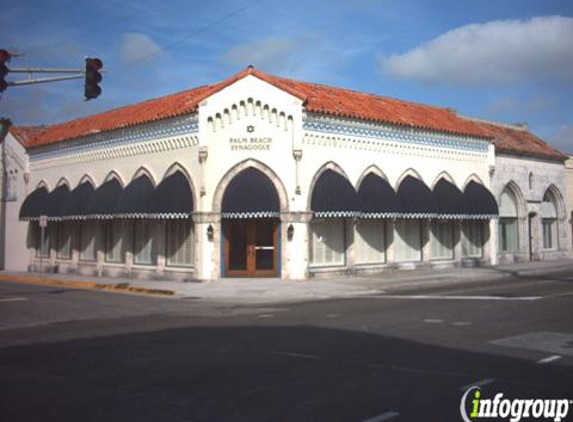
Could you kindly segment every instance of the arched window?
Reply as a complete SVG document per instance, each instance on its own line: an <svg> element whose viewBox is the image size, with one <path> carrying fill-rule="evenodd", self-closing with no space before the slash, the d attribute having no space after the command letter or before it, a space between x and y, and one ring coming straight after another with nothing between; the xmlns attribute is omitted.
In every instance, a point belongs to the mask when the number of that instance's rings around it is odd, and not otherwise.
<svg viewBox="0 0 573 422"><path fill-rule="evenodd" d="M543 249L548 250L552 250L557 248L557 209L554 197L548 190L544 196L541 206L542 221L543 239Z"/></svg>
<svg viewBox="0 0 573 422"><path fill-rule="evenodd" d="M500 198L499 215L499 248L501 253L514 253L518 251L518 217L516 201L514 195L507 189L502 192Z"/></svg>

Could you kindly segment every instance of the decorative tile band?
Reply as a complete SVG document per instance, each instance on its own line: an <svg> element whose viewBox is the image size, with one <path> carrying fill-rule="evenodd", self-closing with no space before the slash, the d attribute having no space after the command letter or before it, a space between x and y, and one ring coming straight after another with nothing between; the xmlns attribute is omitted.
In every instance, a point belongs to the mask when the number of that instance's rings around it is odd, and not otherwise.
<svg viewBox="0 0 573 422"><path fill-rule="evenodd" d="M29 152L31 161L39 161L59 157L70 154L77 154L99 150L118 147L136 143L170 137L175 137L183 135L197 134L199 130L197 115L174 118L142 125L89 135L67 142L63 142L48 146L32 148Z"/></svg>
<svg viewBox="0 0 573 422"><path fill-rule="evenodd" d="M382 140L386 139L397 142L444 148L448 148L476 152L487 153L489 142L473 138L448 135L437 135L429 132L417 131L413 130L409 131L380 126L370 125L331 119L321 118L311 116L307 116L303 123L303 129L310 131L360 137L371 138Z"/></svg>

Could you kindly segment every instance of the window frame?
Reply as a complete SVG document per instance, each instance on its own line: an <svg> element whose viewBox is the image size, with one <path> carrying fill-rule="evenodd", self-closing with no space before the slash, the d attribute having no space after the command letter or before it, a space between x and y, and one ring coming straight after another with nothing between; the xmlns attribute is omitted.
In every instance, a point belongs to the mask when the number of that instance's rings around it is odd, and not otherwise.
<svg viewBox="0 0 573 422"><path fill-rule="evenodd" d="M454 223L450 220L434 220L429 223L430 246L430 250L429 255L430 261L451 261L455 259L454 228ZM437 243L443 246L439 238L435 235L434 230L435 227L449 227L449 252L450 252L448 256L438 255L434 255L434 248Z"/></svg>
<svg viewBox="0 0 573 422"><path fill-rule="evenodd" d="M347 266L347 250L348 246L347 242L346 225L346 219L342 218L330 219L326 218L324 219L313 219L310 224L310 253L309 266L312 268L320 268L337 267L342 268ZM341 262L315 262L315 225L320 224L335 223L333 222L339 222L342 233L342 243Z"/></svg>
<svg viewBox="0 0 573 422"><path fill-rule="evenodd" d="M423 233L423 226L422 221L415 219L397 219L394 224L393 243L393 248L394 262L399 263L416 263L423 262L424 258L423 250L424 246L422 231ZM404 225L405 228L407 224L412 222L414 222L417 224L418 228L417 232L418 236L418 259L404 258L398 258L396 243L396 239L399 238L401 242L407 245L407 242L399 234L399 225ZM411 247L410 250L414 250Z"/></svg>
<svg viewBox="0 0 573 422"><path fill-rule="evenodd" d="M354 227L354 258L355 264L359 266L377 265L387 264L387 250L388 246L387 239L387 225L385 220L373 219L358 219ZM362 224L368 225L381 224L377 231L382 238L382 251L373 248L365 242L359 231L359 225ZM358 242L358 238L371 250L375 250L379 256L381 254L381 260L360 260L358 250L359 249Z"/></svg>
<svg viewBox="0 0 573 422"><path fill-rule="evenodd" d="M171 220L167 220L164 225L165 237L165 259L166 267L173 268L194 268L195 248L195 233L193 221L190 219L173 219ZM191 252L189 257L189 262L181 263L172 261L172 254L170 250L171 244L171 225L178 225L184 223L188 223L189 231L188 237L185 241L191 242L190 243ZM180 247L184 244L181 242Z"/></svg>

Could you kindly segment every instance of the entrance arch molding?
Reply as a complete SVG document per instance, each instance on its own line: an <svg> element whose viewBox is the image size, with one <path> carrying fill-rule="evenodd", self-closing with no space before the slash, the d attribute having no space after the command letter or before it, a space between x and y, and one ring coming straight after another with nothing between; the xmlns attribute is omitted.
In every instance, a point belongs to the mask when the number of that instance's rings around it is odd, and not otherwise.
<svg viewBox="0 0 573 422"><path fill-rule="evenodd" d="M250 168L255 168L268 177L275 188L279 198L280 208L280 212L288 212L288 197L287 192L282 182L276 173L271 168L257 160L253 159L247 159L233 166L221 179L216 188L213 199L212 208L213 212L220 213L222 208L222 203L225 192L230 183L234 178L236 176L244 170Z"/></svg>

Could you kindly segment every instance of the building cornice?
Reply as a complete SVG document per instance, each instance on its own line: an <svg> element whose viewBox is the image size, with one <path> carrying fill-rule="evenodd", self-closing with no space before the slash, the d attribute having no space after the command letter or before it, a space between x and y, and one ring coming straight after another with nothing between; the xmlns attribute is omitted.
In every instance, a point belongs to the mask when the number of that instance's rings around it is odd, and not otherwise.
<svg viewBox="0 0 573 422"><path fill-rule="evenodd" d="M131 128L118 130L99 135L93 135L89 138L73 144L68 143L33 149L29 151L30 169L35 170L68 165L75 165L83 163L147 154L151 154L180 149L194 147L199 145L198 132L198 121L195 115L192 119L188 117L171 119Z"/></svg>
<svg viewBox="0 0 573 422"><path fill-rule="evenodd" d="M487 154L488 148L491 142L477 138L428 131L412 128L404 128L399 126L378 124L348 119L335 118L314 113L307 113L303 120L303 129L310 132L314 132L374 139L386 140L413 145L425 146L454 149L464 151Z"/></svg>
<svg viewBox="0 0 573 422"><path fill-rule="evenodd" d="M108 132L96 133L60 143L32 148L28 150L31 161L46 160L52 158L70 154L79 154L96 149L106 149L119 147L142 142L166 138L197 134L199 130L198 123L198 117L196 113L195 114L163 120L131 127L118 129Z"/></svg>

